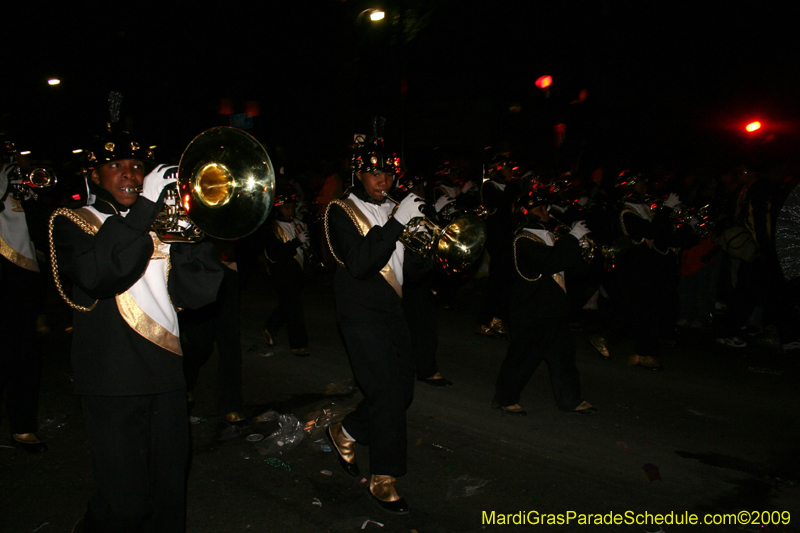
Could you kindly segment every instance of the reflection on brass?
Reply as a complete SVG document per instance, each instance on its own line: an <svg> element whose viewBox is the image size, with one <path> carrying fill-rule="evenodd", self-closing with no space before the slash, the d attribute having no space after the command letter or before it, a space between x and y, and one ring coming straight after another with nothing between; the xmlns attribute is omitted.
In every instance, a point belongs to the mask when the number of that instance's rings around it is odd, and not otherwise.
<svg viewBox="0 0 800 533"><path fill-rule="evenodd" d="M202 167L196 174L193 180L195 194L207 206L212 207L224 205L228 203L233 195L235 184L234 179L227 167L218 163L209 163Z"/></svg>
<svg viewBox="0 0 800 533"><path fill-rule="evenodd" d="M134 150L138 150L140 147L139 143L134 141L131 141L131 149Z"/></svg>
<svg viewBox="0 0 800 533"><path fill-rule="evenodd" d="M104 146L105 149L110 152L113 152L115 145L113 142L106 142Z"/></svg>

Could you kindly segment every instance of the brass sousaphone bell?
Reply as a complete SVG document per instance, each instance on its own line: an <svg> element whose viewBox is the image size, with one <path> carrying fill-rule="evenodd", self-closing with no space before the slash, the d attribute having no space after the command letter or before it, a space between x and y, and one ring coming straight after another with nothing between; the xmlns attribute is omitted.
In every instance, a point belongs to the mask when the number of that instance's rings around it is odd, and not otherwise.
<svg viewBox="0 0 800 533"><path fill-rule="evenodd" d="M176 187L169 189L164 208L159 214L152 228L163 242L197 242L204 234L224 240L233 240L247 236L258 228L268 216L273 202L275 187L275 172L267 152L255 138L243 131L232 127L214 127L203 132L193 139L181 156Z"/></svg>

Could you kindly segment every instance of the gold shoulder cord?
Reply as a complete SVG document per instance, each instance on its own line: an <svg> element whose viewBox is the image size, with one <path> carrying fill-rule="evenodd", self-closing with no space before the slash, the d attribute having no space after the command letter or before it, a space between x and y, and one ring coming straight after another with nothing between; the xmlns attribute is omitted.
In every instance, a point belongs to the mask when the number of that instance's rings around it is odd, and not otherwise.
<svg viewBox="0 0 800 533"><path fill-rule="evenodd" d="M329 212L332 204L337 205L343 209L353 222L357 229L361 232L361 228L354 212L341 200L336 199L330 202L325 212L324 221L325 234L327 243L333 257L340 266L345 266L344 262L339 259L334 250L331 241L329 231Z"/></svg>
<svg viewBox="0 0 800 533"><path fill-rule="evenodd" d="M50 217L48 229L49 243L53 276L56 287L61 297L71 308L81 312L88 312L94 309L98 301L97 299L90 307L83 307L70 300L63 289L58 272L58 266L53 234L54 228L54 221L57 216L64 216L80 227L86 233L90 235L94 235L98 232L95 227L87 222L72 210L65 208L57 208Z"/></svg>
<svg viewBox="0 0 800 533"><path fill-rule="evenodd" d="M545 242L533 235L527 232L523 231L514 238L513 245L513 253L514 265L516 270L520 277L526 281L533 282L538 281L542 276L541 272L538 277L532 279L527 277L523 275L519 269L518 265L517 256L517 241L522 238L528 239L538 243L542 243Z"/></svg>
<svg viewBox="0 0 800 533"><path fill-rule="evenodd" d="M628 214L632 214L640 218L642 218L636 210L628 207L625 207L620 213L619 219L622 231L624 235L630 239L630 242L636 245L642 244L645 240L645 238L640 239L638 242L633 240L630 236L625 226L624 220L624 215Z"/></svg>

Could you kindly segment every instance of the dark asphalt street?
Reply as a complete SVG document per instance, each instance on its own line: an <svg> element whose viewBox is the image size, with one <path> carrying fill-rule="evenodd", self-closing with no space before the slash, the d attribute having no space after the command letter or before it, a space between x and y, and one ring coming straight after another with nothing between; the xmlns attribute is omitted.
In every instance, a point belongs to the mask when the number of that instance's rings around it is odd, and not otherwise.
<svg viewBox="0 0 800 533"><path fill-rule="evenodd" d="M456 386L438 389L418 382L409 417L409 474L399 480L399 488L413 510L401 518L384 513L368 498L365 485L341 472L333 454L319 449L320 429L312 430L294 449L279 456L265 456L245 437L252 432L268 435L278 428L276 421L256 422L238 436L221 424L214 411L215 356L203 370L195 397L192 465L188 485L188 531L192 533L368 531L434 533L516 530L519 526L499 525L500 515L520 513L534 520L538 513L619 514L641 519L645 513L674 515L774 511L791 513L791 525L772 528L733 525L687 526L644 524L586 525L573 518L569 524L522 526L528 531L662 531L771 532L800 530L800 429L797 405L798 355L776 359L769 334L742 350L720 347L689 331L679 333L677 346L663 349L663 373L626 366L630 345L617 345L614 358L606 362L587 344L585 331L575 332L584 397L601 410L594 417L560 413L555 406L545 365L541 366L521 398L528 417L504 416L490 407L494 380L508 342L473 335L478 285L460 290L454 310L440 310L440 369ZM51 447L45 454L33 455L0 445L0 532L68 533L93 492L83 420L70 382L66 307L53 298L47 303L50 333L42 336L45 358L39 418L53 420L39 432ZM290 354L284 330L277 335L278 345L268 352L259 327L277 299L265 281L254 280L243 297L244 396L250 418L270 410L296 416L303 425L326 409L335 415L356 404L361 394L346 387L351 370L336 328L330 279L311 283L304 293L312 357L300 358ZM661 480L649 481L644 465L655 465ZM362 471L368 471L366 448L358 448ZM0 434L8 435L7 420L2 416ZM494 511L495 525L484 523Z"/></svg>

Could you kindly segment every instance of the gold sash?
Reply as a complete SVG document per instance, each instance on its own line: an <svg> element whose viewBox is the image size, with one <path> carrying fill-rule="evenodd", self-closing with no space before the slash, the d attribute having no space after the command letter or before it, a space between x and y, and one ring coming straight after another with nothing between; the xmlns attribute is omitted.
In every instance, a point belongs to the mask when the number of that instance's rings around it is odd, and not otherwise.
<svg viewBox="0 0 800 533"><path fill-rule="evenodd" d="M0 254L14 264L24 269L35 272L40 272L37 261L27 257L18 252L14 249L0 236Z"/></svg>
<svg viewBox="0 0 800 533"><path fill-rule="evenodd" d="M334 200L328 205L329 210L331 204L336 204L345 211L356 226L362 236L365 236L373 226L369 220L351 199L345 199L343 200ZM402 298L402 287L398 281L394 272L388 263L381 269L380 273L384 278L394 289L398 296ZM330 239L328 239L329 246L335 258L339 264L344 266L344 263L336 256L330 243ZM327 212L326 210L326 235L327 233Z"/></svg>

